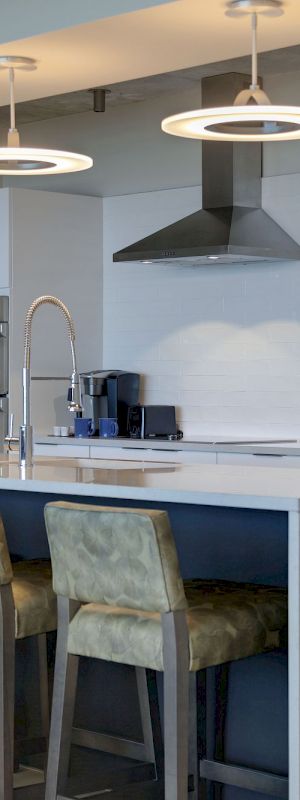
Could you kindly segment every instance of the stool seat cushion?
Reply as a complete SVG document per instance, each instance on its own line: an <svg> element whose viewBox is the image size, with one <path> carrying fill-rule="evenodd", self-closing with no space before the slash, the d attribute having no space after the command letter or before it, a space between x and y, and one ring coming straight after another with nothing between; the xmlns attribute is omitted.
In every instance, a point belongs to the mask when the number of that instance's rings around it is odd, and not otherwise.
<svg viewBox="0 0 300 800"><path fill-rule="evenodd" d="M256 654L279 644L279 632L287 622L287 592L279 588L219 581L194 580L183 583L189 608L185 611L189 632L190 670L194 671ZM88 603L81 606L69 625L68 649L70 653L138 666L151 668L159 671L163 671L163 656L161 614L94 603Z"/></svg>
<svg viewBox="0 0 300 800"><path fill-rule="evenodd" d="M13 572L12 589L15 608L15 635L17 639L48 632L57 629L57 599L52 587L52 579L51 562L47 560L33 560L31 561L21 561L13 564Z"/></svg>

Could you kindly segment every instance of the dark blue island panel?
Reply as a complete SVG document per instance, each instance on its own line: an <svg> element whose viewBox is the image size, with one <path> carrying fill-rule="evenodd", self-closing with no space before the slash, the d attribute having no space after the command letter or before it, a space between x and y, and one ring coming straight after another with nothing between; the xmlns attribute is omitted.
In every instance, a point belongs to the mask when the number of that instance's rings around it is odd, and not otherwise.
<svg viewBox="0 0 300 800"><path fill-rule="evenodd" d="M59 499L109 506L144 507L158 507L168 511L175 537L183 576L237 580L287 586L287 514L283 512L260 511L179 504L111 500L94 497L82 497L1 490L0 509L5 525L10 551L14 556L24 558L45 557L49 554L43 515L44 505L50 500ZM229 697L226 737L226 757L228 761L281 774L287 774L288 755L287 710L287 659L285 651L278 651L233 663L230 668ZM134 675L131 668L83 659L80 675L76 722L80 726L92 726L88 698L93 695L93 711L99 711L99 729L110 731L121 728L125 736L137 734L138 719ZM224 792L224 800L265 800L265 795L227 787Z"/></svg>

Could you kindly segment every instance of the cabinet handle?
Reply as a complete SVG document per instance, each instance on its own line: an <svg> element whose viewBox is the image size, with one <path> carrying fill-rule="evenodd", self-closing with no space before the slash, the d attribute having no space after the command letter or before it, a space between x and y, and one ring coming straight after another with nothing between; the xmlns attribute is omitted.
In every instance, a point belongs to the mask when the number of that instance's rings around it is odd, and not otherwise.
<svg viewBox="0 0 300 800"><path fill-rule="evenodd" d="M7 338L7 323L0 323L0 337L5 338Z"/></svg>
<svg viewBox="0 0 300 800"><path fill-rule="evenodd" d="M275 457L282 458L283 456L283 454L273 453L254 453L253 455L257 457Z"/></svg>

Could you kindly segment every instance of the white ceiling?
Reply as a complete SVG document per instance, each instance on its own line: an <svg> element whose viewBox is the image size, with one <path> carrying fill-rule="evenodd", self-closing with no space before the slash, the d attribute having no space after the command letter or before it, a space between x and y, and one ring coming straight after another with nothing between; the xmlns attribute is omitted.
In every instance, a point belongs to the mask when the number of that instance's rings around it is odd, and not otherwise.
<svg viewBox="0 0 300 800"><path fill-rule="evenodd" d="M47 3L42 3L38 0L26 0L26 6L23 0L14 0L14 3L6 2L1 9L1 18L0 41L7 42L51 31L70 27L91 21L126 13L153 6L171 2L173 0L83 0L62 0L53 0Z"/></svg>
<svg viewBox="0 0 300 800"><path fill-rule="evenodd" d="M161 1L160 5L102 19L9 42L1 45L1 53L15 54L35 57L38 61L38 69L34 72L17 74L16 96L19 101L54 95L94 86L105 85L227 59L247 54L250 49L250 19L233 20L224 15L224 2L220 0L179 0L168 2ZM259 18L259 48L264 51L294 45L300 43L300 0L289 0L283 18ZM0 72L0 105L7 104L7 86L5 73ZM117 3L128 9L130 0L109 0L111 9ZM131 0L131 5L140 5L149 5L152 0Z"/></svg>

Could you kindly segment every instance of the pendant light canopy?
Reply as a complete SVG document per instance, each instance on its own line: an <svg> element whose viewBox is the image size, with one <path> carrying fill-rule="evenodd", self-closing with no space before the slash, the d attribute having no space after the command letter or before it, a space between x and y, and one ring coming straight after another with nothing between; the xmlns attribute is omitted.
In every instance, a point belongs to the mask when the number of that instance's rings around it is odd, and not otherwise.
<svg viewBox="0 0 300 800"><path fill-rule="evenodd" d="M6 147L0 147L0 175L10 175L19 176L56 174L81 171L88 169L93 166L93 161L90 157L76 153L42 148L27 148L20 146L20 138L15 122L15 108L14 85L15 70L31 71L36 69L36 63L34 59L17 56L0 56L0 68L8 70L9 76L10 100L10 126L8 132Z"/></svg>
<svg viewBox="0 0 300 800"><path fill-rule="evenodd" d="M272 16L279 16L283 14L282 0L231 0L227 5L226 14L231 17L251 16L252 34L252 79L249 88L241 91L236 97L232 106L228 106L203 109L182 113L166 118L162 121L162 130L172 135L188 138L221 141L283 141L300 139L300 107L272 105L270 99L258 84L257 67L257 15Z"/></svg>

